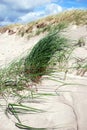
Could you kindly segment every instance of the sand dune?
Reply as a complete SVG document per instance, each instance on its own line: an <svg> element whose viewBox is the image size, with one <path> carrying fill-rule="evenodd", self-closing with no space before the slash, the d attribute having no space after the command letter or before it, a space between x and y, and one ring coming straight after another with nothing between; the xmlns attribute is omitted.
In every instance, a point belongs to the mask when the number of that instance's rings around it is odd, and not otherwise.
<svg viewBox="0 0 87 130"><path fill-rule="evenodd" d="M43 77L42 83L38 85L38 92L36 93L50 93L55 94L55 96L51 96L42 98L43 99L39 98L35 99L35 102L33 99L33 103L27 102L28 103L25 102L26 105L39 108L44 110L47 111L43 113L33 114L22 115L20 116L23 123L32 127L39 128L45 128L48 130L87 130L87 77L86 75L82 77L81 76L77 76L74 74L68 74L66 80L63 82L70 83L70 85L68 85L60 87L61 83L51 80L45 78L47 77ZM9 63L16 58L17 58L26 54L26 51L30 48L32 48L43 35L38 36L31 38L28 42L26 39L20 38L14 34L10 36L6 33L0 35L0 67L4 67L8 65L8 63ZM11 115L9 120L3 112L1 113L0 114L0 129L3 130L18 130L18 129L14 124L15 119L14 119ZM77 40L82 36L86 38L87 32L87 31L85 26L81 27L73 26L67 32L67 37L68 35L70 39ZM86 47L80 47L76 48L73 54L73 55L78 57L81 58L86 58L87 56L87 45L84 46ZM57 76L56 79L60 80L58 77L63 77L63 73L59 73L55 74ZM12 98L8 98L8 102L13 102ZM1 103L2 104L6 104L2 98ZM64 80L60 79L61 81L63 81ZM72 38L74 37L75 39Z"/></svg>

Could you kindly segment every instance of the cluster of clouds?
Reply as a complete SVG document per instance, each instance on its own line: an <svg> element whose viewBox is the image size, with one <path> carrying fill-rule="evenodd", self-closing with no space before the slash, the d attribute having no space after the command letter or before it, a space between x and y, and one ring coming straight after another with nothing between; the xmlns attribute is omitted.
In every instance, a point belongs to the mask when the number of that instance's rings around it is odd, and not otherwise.
<svg viewBox="0 0 87 130"><path fill-rule="evenodd" d="M65 4L64 3L64 1L67 2L66 0L0 0L0 24L1 26L14 23L25 23L41 18L49 15L58 13L64 10L64 8L61 3ZM85 1L87 0L68 0L68 2L76 2Z"/></svg>
<svg viewBox="0 0 87 130"><path fill-rule="evenodd" d="M62 7L59 5L53 2L59 1L57 0L33 0L35 1L31 0L0 0L0 25L5 25L13 23L26 23L30 21L32 21L38 19L42 17L44 17L51 14L55 14L62 11Z"/></svg>

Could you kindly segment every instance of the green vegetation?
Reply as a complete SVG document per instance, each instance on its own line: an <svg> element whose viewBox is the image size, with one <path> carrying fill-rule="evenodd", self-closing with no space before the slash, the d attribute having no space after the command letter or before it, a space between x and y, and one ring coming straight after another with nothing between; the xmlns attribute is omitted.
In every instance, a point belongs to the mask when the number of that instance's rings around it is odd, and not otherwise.
<svg viewBox="0 0 87 130"><path fill-rule="evenodd" d="M25 82L26 80L23 73L24 67L23 62L24 64L24 59L20 59L19 61L15 61L8 66L7 68L1 69L0 70L0 93L2 93L6 90L9 92L15 91L19 91L24 89L25 87Z"/></svg>
<svg viewBox="0 0 87 130"><path fill-rule="evenodd" d="M77 44L79 47L85 46L85 41L83 37L80 37Z"/></svg>
<svg viewBox="0 0 87 130"><path fill-rule="evenodd" d="M76 58L75 61L76 61L74 67L75 69L76 67L77 73L76 74L81 76L85 76L84 75L87 71L87 58L82 59L84 58Z"/></svg>
<svg viewBox="0 0 87 130"><path fill-rule="evenodd" d="M18 128L28 130L47 130L44 128L34 128L29 126L23 125L18 115L25 114L29 114L34 113L32 114L39 113L45 112L43 110L35 108L20 104L8 104L8 106L5 112L8 117L9 117L8 114L10 114L14 115L15 119L16 117L17 122L15 124Z"/></svg>
<svg viewBox="0 0 87 130"><path fill-rule="evenodd" d="M52 72L53 69L48 66L50 66L50 62L52 58L55 54L56 52L60 54L59 55L57 58L58 59L57 62L59 62L58 60L62 59L63 60L64 55L65 57L64 52L68 51L67 50L68 47L69 49L69 45L67 44L67 40L64 38L60 36L59 32L65 27L64 24L60 24L57 29L57 31L49 34L38 42L34 47L27 57L26 56L25 63L25 76L31 79L31 81L38 83L40 80L40 79L43 75L47 75ZM63 52L63 54L61 53L59 52Z"/></svg>

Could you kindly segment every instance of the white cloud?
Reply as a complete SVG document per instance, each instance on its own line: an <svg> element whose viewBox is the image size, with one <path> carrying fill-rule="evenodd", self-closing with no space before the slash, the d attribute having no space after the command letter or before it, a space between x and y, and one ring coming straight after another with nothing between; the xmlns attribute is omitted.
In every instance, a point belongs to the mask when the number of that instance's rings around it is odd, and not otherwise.
<svg viewBox="0 0 87 130"><path fill-rule="evenodd" d="M61 6L56 4L49 4L46 8L47 13L50 14L55 14L61 12L63 10Z"/></svg>
<svg viewBox="0 0 87 130"><path fill-rule="evenodd" d="M34 12L28 13L25 15L21 17L20 16L18 22L21 22L19 21L23 22L27 22L32 21L36 19L38 19L45 15L46 14L42 11L40 12Z"/></svg>
<svg viewBox="0 0 87 130"><path fill-rule="evenodd" d="M51 0L33 0L35 1L31 0L1 0L4 2L12 6L10 7L14 9L19 9L17 10L22 9L24 10L25 9L31 9L37 6L38 6L51 2Z"/></svg>
<svg viewBox="0 0 87 130"><path fill-rule="evenodd" d="M30 12L20 17L19 18L18 22L26 22L24 23L31 21L41 18L47 16L51 14L56 14L62 11L62 7L56 4L48 4L43 11L34 12Z"/></svg>
<svg viewBox="0 0 87 130"><path fill-rule="evenodd" d="M31 0L0 0L0 25L5 25L10 23L21 22L19 23L23 22L21 23L25 22L24 23L32 21L40 18L51 14L55 14L62 11L62 7L57 4L54 4L53 1L58 1L56 0L33 0L35 1Z"/></svg>

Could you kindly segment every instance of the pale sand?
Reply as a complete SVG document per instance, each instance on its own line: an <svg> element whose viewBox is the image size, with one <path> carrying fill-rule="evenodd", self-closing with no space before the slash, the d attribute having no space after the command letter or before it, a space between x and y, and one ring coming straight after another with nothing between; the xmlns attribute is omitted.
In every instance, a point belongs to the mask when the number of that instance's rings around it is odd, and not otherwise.
<svg viewBox="0 0 87 130"><path fill-rule="evenodd" d="M4 67L15 59L17 59L27 54L28 50L32 48L44 35L45 34L42 34L39 36L34 37L29 40L28 40L24 38L19 37L15 35L8 35L6 32L5 34L1 34L0 37L0 67Z"/></svg>
<svg viewBox="0 0 87 130"><path fill-rule="evenodd" d="M29 102L23 104L45 110L47 112L34 114L20 115L20 117L24 124L34 127L39 128L47 128L47 130L87 130L87 79L86 75L83 77L77 76L72 74L68 74L67 76L66 83L71 83L71 85L68 85L60 87L61 84L59 82L47 79L44 77L41 84L39 85L38 86L38 93L49 93L56 94L56 96L50 96L42 98L35 99L35 102L33 99L33 103ZM2 67L6 65L10 62L15 58L18 58L21 54L21 56L25 54L26 54L26 50L32 47L43 35L33 38L28 41L22 38L19 38L14 35L10 36L6 35L8 34L2 34L4 35L0 35L0 66ZM0 115L0 130L18 130L18 129L14 124L15 119L11 115L9 120L3 112L1 112ZM75 39L73 40L76 40L76 35L77 37L77 39L81 36L84 36L87 34L86 28L82 27L79 29L75 26L73 26L71 30L71 38L73 34L74 36L75 34ZM81 58L85 58L87 55L87 53L86 46L81 48L78 47L75 51L73 55ZM56 79L59 80L58 76L63 78L63 73L56 73ZM8 102L13 102L13 99L9 97ZM5 100L4 102L2 98L1 103L1 104L5 104ZM72 85L73 83L78 85ZM81 31L82 33L82 35L81 35ZM25 93L24 93L25 95L27 94Z"/></svg>

